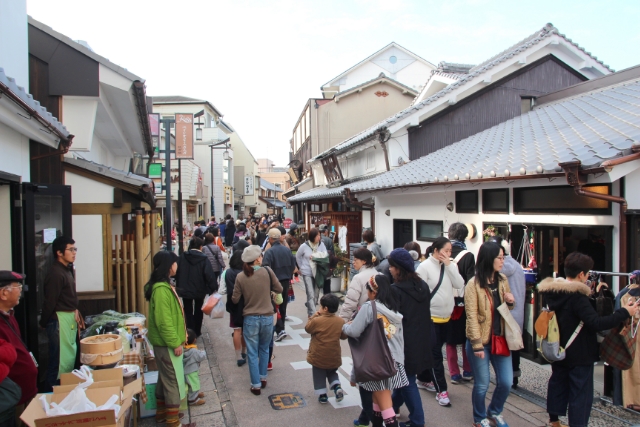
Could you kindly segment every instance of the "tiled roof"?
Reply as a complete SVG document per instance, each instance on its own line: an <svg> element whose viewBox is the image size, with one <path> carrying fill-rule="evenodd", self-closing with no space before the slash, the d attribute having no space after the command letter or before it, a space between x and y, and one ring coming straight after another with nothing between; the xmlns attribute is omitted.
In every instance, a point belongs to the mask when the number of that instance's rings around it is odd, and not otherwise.
<svg viewBox="0 0 640 427"><path fill-rule="evenodd" d="M352 179L337 187L317 187L302 193L287 198L287 202L298 202L317 199L322 199L333 198L342 196L345 188L352 188L356 182L359 182L372 179L385 173L384 171Z"/></svg>
<svg viewBox="0 0 640 427"><path fill-rule="evenodd" d="M358 85L335 94L334 97L339 97L343 96L347 93L352 92L358 89L366 87L380 80L384 79L390 82L391 84L396 85L415 95L417 92L416 90L407 86L402 83L387 76L382 72L375 78Z"/></svg>
<svg viewBox="0 0 640 427"><path fill-rule="evenodd" d="M504 178L524 175L539 176L561 172L560 163L579 160L584 168L598 167L606 160L629 154L632 146L640 144L640 78L629 81L541 106L530 112L509 120L372 179L355 183L347 186L354 192L372 191L410 185L418 185L439 182L459 182L499 177Z"/></svg>
<svg viewBox="0 0 640 427"><path fill-rule="evenodd" d="M276 208L282 208L286 207L286 203L280 200L276 199L267 198L260 196L259 195L259 199L266 203L267 203L268 206L274 206L274 204Z"/></svg>
<svg viewBox="0 0 640 427"><path fill-rule="evenodd" d="M443 61L438 64L438 66L436 70L445 73L449 73L464 74L468 73L471 69L475 67L475 65L467 64L452 63Z"/></svg>
<svg viewBox="0 0 640 427"><path fill-rule="evenodd" d="M40 102L34 99L32 95L27 92L24 88L17 85L15 79L6 75L3 68L0 68L0 83L8 87L11 92L22 100L27 105L34 110L52 126L67 138L70 136L70 133L63 124L59 122L57 118L52 115L45 107L41 106Z"/></svg>
<svg viewBox="0 0 640 427"><path fill-rule="evenodd" d="M270 190L276 192L282 192L282 188L278 187L274 184L262 178L260 178L260 186L266 188L264 189Z"/></svg>
<svg viewBox="0 0 640 427"><path fill-rule="evenodd" d="M539 43L544 39L554 34L556 34L578 48L586 54L611 71L614 71L601 61L558 31L552 24L548 24L540 30L528 37L480 64L474 67L455 82L450 84L433 95L421 101L414 104L407 108L350 138L322 153L310 160L311 161L318 159L331 152L336 152L346 150L362 141L366 140L379 131L385 129L408 116L424 108L432 103L454 91L468 82L492 68Z"/></svg>
<svg viewBox="0 0 640 427"><path fill-rule="evenodd" d="M110 167L90 161L78 158L68 157L64 157L64 162L68 163L99 174L104 175L122 182L136 186L151 185L152 181L151 179L135 174Z"/></svg>
<svg viewBox="0 0 640 427"><path fill-rule="evenodd" d="M152 103L160 105L165 104L208 104L221 118L223 115L213 104L206 100L199 99L182 96L152 96Z"/></svg>

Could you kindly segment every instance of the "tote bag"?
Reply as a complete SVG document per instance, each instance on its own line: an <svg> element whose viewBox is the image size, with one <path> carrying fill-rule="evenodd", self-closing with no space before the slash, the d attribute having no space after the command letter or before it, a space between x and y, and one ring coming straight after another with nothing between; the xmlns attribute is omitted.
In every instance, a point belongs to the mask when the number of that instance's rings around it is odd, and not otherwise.
<svg viewBox="0 0 640 427"><path fill-rule="evenodd" d="M504 319L504 327L505 337L509 350L516 351L523 349L524 347L522 336L522 333L518 324L511 313L506 303L502 303L497 309Z"/></svg>
<svg viewBox="0 0 640 427"><path fill-rule="evenodd" d="M397 372L388 344L383 325L383 320L377 318L376 302L371 300L371 305L373 313L373 322L369 324L358 338L349 338L348 340L351 350L353 362L354 375L357 382L364 382L384 380L395 376Z"/></svg>
<svg viewBox="0 0 640 427"><path fill-rule="evenodd" d="M600 355L602 359L612 367L622 370L627 370L633 367L636 349L636 334L637 328L634 328L632 319L631 325L625 324L611 330L600 346Z"/></svg>

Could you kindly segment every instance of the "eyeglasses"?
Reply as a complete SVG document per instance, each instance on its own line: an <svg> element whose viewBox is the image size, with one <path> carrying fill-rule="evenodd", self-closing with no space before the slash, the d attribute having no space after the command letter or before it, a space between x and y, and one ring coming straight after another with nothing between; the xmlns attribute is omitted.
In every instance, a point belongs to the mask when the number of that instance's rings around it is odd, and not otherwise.
<svg viewBox="0 0 640 427"><path fill-rule="evenodd" d="M2 289L5 289L11 291L14 289L19 289L21 291L23 287L23 285L21 284L17 286L7 286Z"/></svg>
<svg viewBox="0 0 640 427"><path fill-rule="evenodd" d="M495 259L499 260L504 261L505 257L504 256L500 256L495 258Z"/></svg>
<svg viewBox="0 0 640 427"><path fill-rule="evenodd" d="M79 248L74 247L72 248L68 248L64 249L72 252L77 253L78 249Z"/></svg>

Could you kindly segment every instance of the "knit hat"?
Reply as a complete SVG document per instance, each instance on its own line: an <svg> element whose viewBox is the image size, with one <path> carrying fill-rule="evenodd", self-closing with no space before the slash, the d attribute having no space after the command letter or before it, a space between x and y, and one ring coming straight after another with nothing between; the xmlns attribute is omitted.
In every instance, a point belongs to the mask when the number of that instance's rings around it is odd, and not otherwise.
<svg viewBox="0 0 640 427"><path fill-rule="evenodd" d="M268 236L269 238L278 239L281 237L281 233L279 229L276 226L268 231Z"/></svg>
<svg viewBox="0 0 640 427"><path fill-rule="evenodd" d="M402 248L395 249L389 254L388 259L396 264L408 272L415 272L414 260L408 251Z"/></svg>
<svg viewBox="0 0 640 427"><path fill-rule="evenodd" d="M262 255L262 252L260 246L256 245L251 245L244 249L243 253L241 258L243 262L248 263L252 263Z"/></svg>
<svg viewBox="0 0 640 427"><path fill-rule="evenodd" d="M239 239L238 242L233 245L233 251L241 251L250 246L250 244L247 240L243 239Z"/></svg>

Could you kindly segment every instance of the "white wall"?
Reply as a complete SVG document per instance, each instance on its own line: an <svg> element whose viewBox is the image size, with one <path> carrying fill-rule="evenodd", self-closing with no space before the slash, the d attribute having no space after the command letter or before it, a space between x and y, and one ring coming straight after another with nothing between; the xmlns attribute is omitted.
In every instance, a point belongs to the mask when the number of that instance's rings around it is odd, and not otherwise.
<svg viewBox="0 0 640 427"><path fill-rule="evenodd" d="M11 214L10 193L10 189L8 185L0 186L0 236L2 236L2 241L0 241L0 270L12 270L11 232Z"/></svg>
<svg viewBox="0 0 640 427"><path fill-rule="evenodd" d="M27 137L0 123L0 147L2 147L2 155L0 155L0 171L20 176L24 182L30 182L30 168L29 141Z"/></svg>
<svg viewBox="0 0 640 427"><path fill-rule="evenodd" d="M69 172L65 172L65 184L72 186L72 203L114 203L114 187ZM100 225L100 229L102 229L102 225Z"/></svg>
<svg viewBox="0 0 640 427"><path fill-rule="evenodd" d="M28 92L29 86L28 49L28 26L27 19L26 0L2 0L0 3L0 66L4 71L7 76L15 78L18 85L24 87Z"/></svg>
<svg viewBox="0 0 640 427"><path fill-rule="evenodd" d="M628 209L640 209L640 169L636 169L625 177L625 194L628 204ZM637 159L636 162L640 163Z"/></svg>
<svg viewBox="0 0 640 427"><path fill-rule="evenodd" d="M371 218L371 212L366 210L363 210L362 213L362 227L364 228L368 228L372 227Z"/></svg>
<svg viewBox="0 0 640 427"><path fill-rule="evenodd" d="M76 286L78 292L97 291L104 291L104 285L103 244L102 225L102 215L72 215L72 225L75 232L73 237L76 242L78 249L75 265L76 271Z"/></svg>

